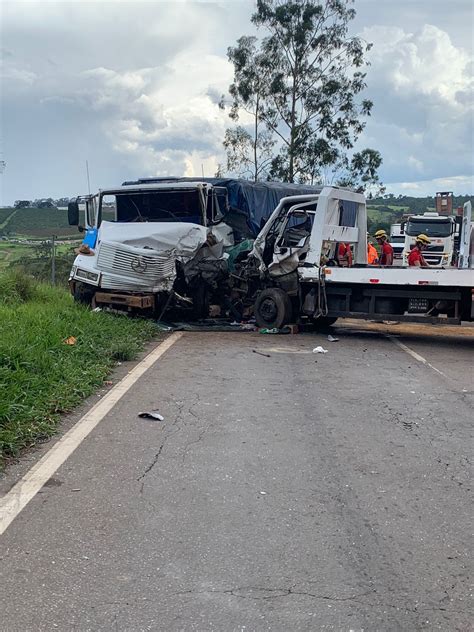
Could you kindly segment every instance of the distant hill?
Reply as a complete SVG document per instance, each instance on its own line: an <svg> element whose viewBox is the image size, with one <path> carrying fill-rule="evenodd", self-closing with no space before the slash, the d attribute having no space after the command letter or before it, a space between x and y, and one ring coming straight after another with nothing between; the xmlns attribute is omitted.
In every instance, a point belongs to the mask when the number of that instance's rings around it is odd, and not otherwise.
<svg viewBox="0 0 474 632"><path fill-rule="evenodd" d="M429 210L434 212L435 208L435 198L432 196L423 197L401 196L385 196L381 198L367 199L368 223L368 231L373 234L378 229L382 229L389 230L391 224L399 222L403 214L410 213L420 214ZM474 210L474 197L465 195L467 196L453 196L453 210L462 205L466 202L470 200Z"/></svg>
<svg viewBox="0 0 474 632"><path fill-rule="evenodd" d="M74 236L80 237L77 227L68 225L67 210L54 208L40 208L0 209L0 235L20 236L31 237L46 238L54 234L59 237Z"/></svg>

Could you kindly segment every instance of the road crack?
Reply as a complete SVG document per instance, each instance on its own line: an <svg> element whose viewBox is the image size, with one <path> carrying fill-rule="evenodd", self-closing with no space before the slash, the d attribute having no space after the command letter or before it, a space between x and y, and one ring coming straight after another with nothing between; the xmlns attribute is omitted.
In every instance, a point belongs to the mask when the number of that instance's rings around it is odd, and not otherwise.
<svg viewBox="0 0 474 632"><path fill-rule="evenodd" d="M230 595L234 597L242 599L265 600L285 598L294 595L298 595L307 596L316 599L339 602L350 601L356 601L362 597L375 593L375 589L356 594L343 597L336 597L328 595L321 595L306 591L295 590L296 585L288 588L272 588L257 586L246 586L229 589L201 590L195 590L191 589L174 593L178 595L191 594L217 594Z"/></svg>

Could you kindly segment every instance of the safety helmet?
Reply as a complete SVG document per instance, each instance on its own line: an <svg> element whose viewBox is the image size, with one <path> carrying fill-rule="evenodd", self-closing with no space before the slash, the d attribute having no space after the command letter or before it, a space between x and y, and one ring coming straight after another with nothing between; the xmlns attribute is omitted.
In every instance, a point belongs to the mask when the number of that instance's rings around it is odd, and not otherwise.
<svg viewBox="0 0 474 632"><path fill-rule="evenodd" d="M416 241L421 243L425 245L427 245L431 244L431 241L427 235L423 234L419 234L416 238Z"/></svg>
<svg viewBox="0 0 474 632"><path fill-rule="evenodd" d="M381 229L377 231L376 231L374 235L375 238L378 239L382 238L383 237L387 237L387 234L385 230Z"/></svg>

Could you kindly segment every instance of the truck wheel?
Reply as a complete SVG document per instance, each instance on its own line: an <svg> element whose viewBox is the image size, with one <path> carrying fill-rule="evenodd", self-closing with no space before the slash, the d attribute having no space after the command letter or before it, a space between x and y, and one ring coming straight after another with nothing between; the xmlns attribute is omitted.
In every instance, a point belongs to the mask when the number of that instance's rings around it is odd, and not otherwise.
<svg viewBox="0 0 474 632"><path fill-rule="evenodd" d="M73 296L75 301L87 305L91 305L93 298L96 292L89 287L79 282L76 282L74 287Z"/></svg>
<svg viewBox="0 0 474 632"><path fill-rule="evenodd" d="M266 328L280 328L289 323L292 316L292 307L290 298L284 291L278 288L269 288L262 291L257 298L254 307L254 313L258 327Z"/></svg>
<svg viewBox="0 0 474 632"><path fill-rule="evenodd" d="M314 324L318 329L325 329L331 326L337 321L337 317L321 317L313 320Z"/></svg>

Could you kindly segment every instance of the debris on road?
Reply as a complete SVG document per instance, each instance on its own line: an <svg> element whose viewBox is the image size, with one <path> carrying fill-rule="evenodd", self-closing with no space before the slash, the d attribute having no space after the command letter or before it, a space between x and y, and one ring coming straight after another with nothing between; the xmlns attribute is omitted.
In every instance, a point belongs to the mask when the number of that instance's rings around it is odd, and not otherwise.
<svg viewBox="0 0 474 632"><path fill-rule="evenodd" d="M328 341L331 342L338 342L339 340L339 338L337 338L329 334L327 337Z"/></svg>
<svg viewBox="0 0 474 632"><path fill-rule="evenodd" d="M289 334L293 332L289 326L286 326L282 328L263 328L259 330L260 335L261 334L270 334L274 335L283 334Z"/></svg>
<svg viewBox="0 0 474 632"><path fill-rule="evenodd" d="M313 349L313 353L321 353L325 354L329 352L326 350L321 346L318 346Z"/></svg>
<svg viewBox="0 0 474 632"><path fill-rule="evenodd" d="M252 352L267 357L271 357L271 355L257 350L255 349L252 350Z"/></svg>
<svg viewBox="0 0 474 632"><path fill-rule="evenodd" d="M164 421L164 417L156 410L151 410L153 411L147 411L138 413L138 416L142 418L149 418L161 421Z"/></svg>

